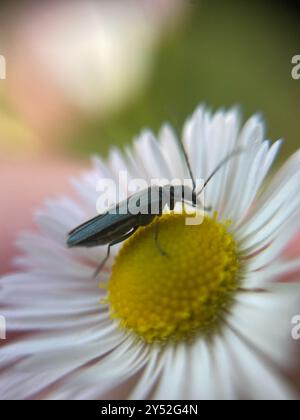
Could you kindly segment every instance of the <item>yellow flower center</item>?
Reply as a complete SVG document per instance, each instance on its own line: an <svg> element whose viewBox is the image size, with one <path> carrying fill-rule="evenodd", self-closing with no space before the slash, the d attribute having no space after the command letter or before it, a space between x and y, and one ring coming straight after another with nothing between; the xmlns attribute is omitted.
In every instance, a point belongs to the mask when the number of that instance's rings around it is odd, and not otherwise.
<svg viewBox="0 0 300 420"><path fill-rule="evenodd" d="M153 223L140 229L129 239L125 242L116 258L109 283L107 296L112 318L118 319L120 326L133 332L147 342L158 342L189 340L199 334L207 334L215 330L224 313L231 305L233 294L239 286L239 260L235 241L227 229L228 225L218 221L216 217L205 216L201 225L185 225L186 215L171 213L155 219ZM155 223L158 223L159 234L158 238L160 246L168 255L162 255L155 241Z"/></svg>

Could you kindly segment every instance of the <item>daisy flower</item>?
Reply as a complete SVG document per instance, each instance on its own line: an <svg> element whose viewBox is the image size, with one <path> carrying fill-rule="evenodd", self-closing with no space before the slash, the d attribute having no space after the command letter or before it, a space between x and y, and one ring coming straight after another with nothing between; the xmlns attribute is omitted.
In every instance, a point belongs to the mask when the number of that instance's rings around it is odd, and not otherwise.
<svg viewBox="0 0 300 420"><path fill-rule="evenodd" d="M73 182L79 196L77 201L66 198L48 202L36 216L40 233L23 235L17 243L23 252L17 261L24 271L1 278L0 312L7 320L7 340L0 343L0 394L3 399L103 399L110 397L133 399L296 399L294 391L283 374L291 365L293 350L291 334L291 320L298 308L300 287L297 282L283 282L282 278L296 273L300 266L300 259L288 260L283 251L300 225L300 152L294 154L269 182L265 182L281 144L280 140L272 144L265 139L264 124L257 114L241 126L238 109L213 113L200 106L185 124L182 137L196 179L206 179L222 160L238 147L247 151L236 156L220 169L207 186L205 193L205 203L211 207L200 226L185 226L183 214L167 214L159 218L160 242L171 258L166 258L158 252L154 242L154 223L139 229L130 239L112 249L111 257L97 279L93 278L94 271L106 254L106 247L67 249L66 234L74 227L95 215L95 206L98 196L95 186L100 178L118 179L119 171L127 171L129 179L141 178L150 183L151 178L188 179L189 175L175 133L169 125L163 126L156 140L151 131L144 131L124 153L116 149L111 150L107 163L95 156L93 169Z"/></svg>

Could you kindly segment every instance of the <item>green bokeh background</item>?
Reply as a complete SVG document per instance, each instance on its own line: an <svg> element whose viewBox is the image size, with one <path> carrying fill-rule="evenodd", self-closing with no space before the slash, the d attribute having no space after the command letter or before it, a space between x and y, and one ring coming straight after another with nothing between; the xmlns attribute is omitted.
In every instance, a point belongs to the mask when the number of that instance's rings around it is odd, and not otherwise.
<svg viewBox="0 0 300 420"><path fill-rule="evenodd" d="M130 106L116 116L101 123L97 119L86 121L78 126L69 143L70 153L85 156L95 152L106 154L112 143L120 145L127 143L145 126L157 131L163 121L169 120L178 128L200 102L204 102L214 109L240 104L245 119L255 112L261 112L267 122L267 135L273 140L283 137L285 141L283 148L282 159L300 146L300 81L293 80L291 76L292 65L291 60L295 54L300 54L299 16L295 7L285 2L279 3L268 1L253 2L237 1L187 0L189 15L184 24L166 36L157 52L154 71L146 89Z"/></svg>

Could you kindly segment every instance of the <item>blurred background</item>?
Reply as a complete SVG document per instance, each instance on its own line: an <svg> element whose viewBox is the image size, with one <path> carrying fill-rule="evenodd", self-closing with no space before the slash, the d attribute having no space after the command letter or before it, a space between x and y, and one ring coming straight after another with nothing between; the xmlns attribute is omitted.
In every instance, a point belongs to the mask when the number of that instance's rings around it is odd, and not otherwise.
<svg viewBox="0 0 300 420"><path fill-rule="evenodd" d="M171 121L177 129L200 102L205 102L214 109L240 104L245 118L258 111L266 118L268 125L268 137L274 140L282 136L286 141L280 159L284 159L300 146L300 80L292 80L292 56L300 53L299 17L296 2L263 0L247 2L240 0L215 1L210 0L45 0L44 1L0 2L0 53L6 60L6 80L0 80L0 274L12 269L10 261L15 252L13 244L18 231L32 226L32 212L45 198L71 191L67 180L87 166L90 154L97 153L106 155L112 144L125 145L146 125L156 132L163 121Z"/></svg>

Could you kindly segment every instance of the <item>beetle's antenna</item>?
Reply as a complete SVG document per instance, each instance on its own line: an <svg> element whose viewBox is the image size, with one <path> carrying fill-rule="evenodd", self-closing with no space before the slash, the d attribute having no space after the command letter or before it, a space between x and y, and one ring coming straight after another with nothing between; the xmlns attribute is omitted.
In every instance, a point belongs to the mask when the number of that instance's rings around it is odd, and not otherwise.
<svg viewBox="0 0 300 420"><path fill-rule="evenodd" d="M181 139L180 130L179 128L178 117L177 113L173 112L172 111L173 126L175 131L177 142L179 146L184 157L185 162L189 173L189 175L192 181L193 188L193 192L195 192L196 188L196 183L188 156L182 140Z"/></svg>
<svg viewBox="0 0 300 420"><path fill-rule="evenodd" d="M179 137L178 139L178 142L184 157L189 174L190 177L192 181L193 189L193 193L196 189L196 183L191 166L187 153L183 144L182 139L181 141Z"/></svg>
<svg viewBox="0 0 300 420"><path fill-rule="evenodd" d="M244 152L246 150L242 149L237 149L235 150L224 158L217 166L209 176L204 183L204 184L201 189L197 194L198 195L200 195L206 187L207 185L220 169L234 157Z"/></svg>

